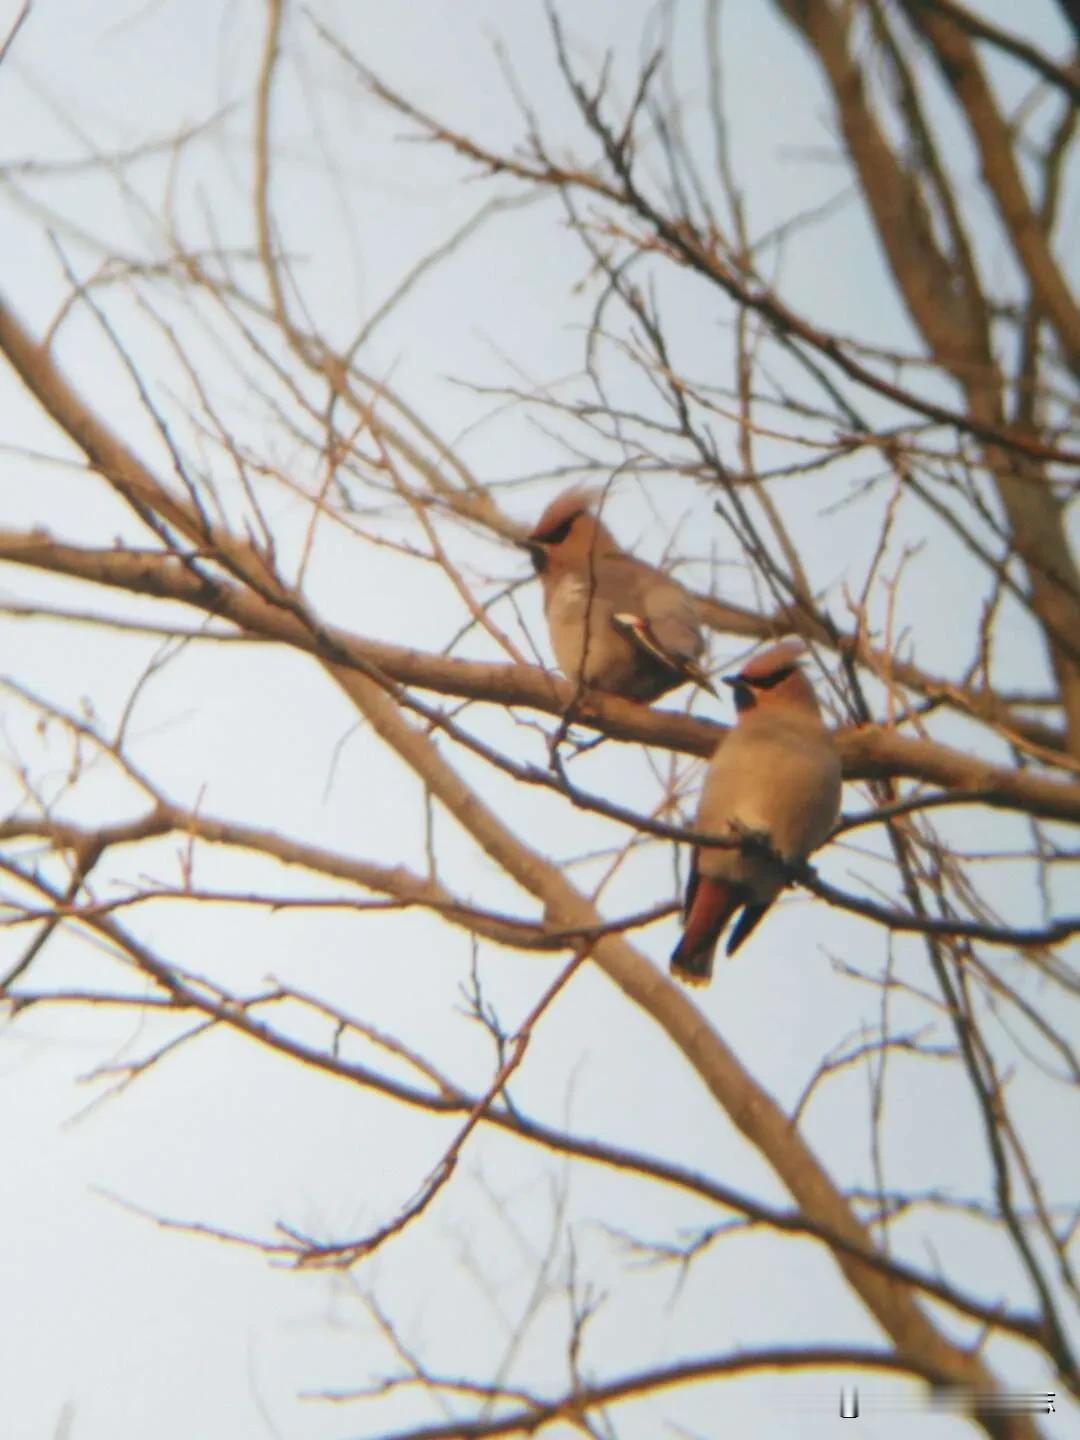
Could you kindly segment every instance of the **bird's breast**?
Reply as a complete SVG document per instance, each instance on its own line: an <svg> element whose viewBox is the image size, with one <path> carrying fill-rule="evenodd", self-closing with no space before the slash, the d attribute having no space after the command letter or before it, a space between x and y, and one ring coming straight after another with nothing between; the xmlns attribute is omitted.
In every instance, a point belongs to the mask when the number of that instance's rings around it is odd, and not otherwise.
<svg viewBox="0 0 1080 1440"><path fill-rule="evenodd" d="M590 590L587 578L574 572L563 572L548 588L546 607L550 623L565 623L583 620L588 605Z"/></svg>

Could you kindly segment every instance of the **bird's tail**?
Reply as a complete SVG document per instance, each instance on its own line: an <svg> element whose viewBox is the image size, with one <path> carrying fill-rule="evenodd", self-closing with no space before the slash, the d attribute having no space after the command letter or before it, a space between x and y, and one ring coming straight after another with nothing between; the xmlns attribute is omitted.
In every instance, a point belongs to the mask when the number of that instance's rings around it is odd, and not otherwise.
<svg viewBox="0 0 1080 1440"><path fill-rule="evenodd" d="M754 905L746 904L738 920L731 933L726 946L726 953L732 957L753 930L768 908L768 905Z"/></svg>
<svg viewBox="0 0 1080 1440"><path fill-rule="evenodd" d="M670 960L670 973L688 984L706 984L711 977L715 948L721 934L736 910L745 903L745 897L738 888L724 881L698 875L694 879L686 916L683 935Z"/></svg>

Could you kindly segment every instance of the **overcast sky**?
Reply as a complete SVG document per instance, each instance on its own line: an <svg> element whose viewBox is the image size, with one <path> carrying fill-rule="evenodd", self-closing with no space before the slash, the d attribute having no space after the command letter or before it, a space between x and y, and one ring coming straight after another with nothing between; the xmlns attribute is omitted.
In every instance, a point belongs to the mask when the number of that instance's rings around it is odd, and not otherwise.
<svg viewBox="0 0 1080 1440"><path fill-rule="evenodd" d="M879 1337L828 1259L809 1244L732 1237L689 1270L628 1264L625 1235L668 1243L717 1218L704 1204L482 1135L427 1219L348 1277L302 1272L153 1221L157 1215L269 1238L280 1221L327 1240L377 1229L407 1201L447 1144L449 1129L226 1035L194 1042L109 1099L108 1069L143 1055L161 1033L145 1016L50 1008L0 1026L0 1287L6 1317L0 1355L0 1438L342 1440L418 1422L431 1411L410 1391L369 1407L320 1404L316 1392L360 1388L399 1365L361 1300L371 1292L436 1371L490 1378L545 1279L512 1373L552 1392L567 1383L565 1277L606 1300L590 1327L586 1364L597 1376L704 1351L815 1338L871 1344ZM264 16L256 3L38 0L0 73L2 292L38 331L50 324L67 290L63 265L88 278L102 255L159 256L167 222L194 243L252 247L252 102ZM186 649L146 691L132 723L133 753L172 799L385 863L423 864L423 798L318 670L295 653L229 646ZM371 342L365 357L523 521L538 513L555 485L508 483L558 463L563 451L528 414L483 387L558 385L582 371L585 259L552 203L502 214L422 283ZM314 325L345 344L413 265L490 198L444 151L398 139L408 127L360 92L355 77L297 6L274 106L274 208ZM141 910L132 928L172 959L239 989L282 977L435 1054L462 1083L483 1088L493 1060L460 1008L471 956L467 937L417 913L356 917L163 904ZM780 1205L788 1198L659 1035L597 972L580 972L537 1034L513 1091L527 1111L700 1168ZM555 150L581 142L539 4L485 0L315 3L307 11L421 106L506 147L522 122L494 51L498 39ZM792 1108L824 1049L876 1017L877 994L834 973L830 953L875 970L885 955L882 933L796 895L699 999L709 1018L782 1105ZM733 147L757 234L844 188L824 99L800 48L760 7L729 0L724 52ZM93 544L146 538L117 501L61 456L48 424L6 371L0 375L2 523ZM459 629L462 613L440 574L324 531L309 576L309 598L325 617L359 633L437 649ZM886 1142L898 1184L970 1194L988 1186L988 1164L966 1092L954 1071L901 1062ZM156 644L68 627L2 620L0 670L74 710L85 701L114 724ZM839 1423L833 1412L780 1413L779 1402L832 1405L837 1376L754 1377L619 1411L618 1435L826 1435ZM906 334L852 201L784 255L783 280L809 317L843 332L896 340ZM755 591L700 489L671 478L655 511L637 487L615 488L611 526L651 559L676 550L688 581L751 604ZM979 605L948 536L914 530L907 618L925 668L946 670L967 656L958 634ZM837 611L874 545L873 508L825 513L836 492L785 491L793 529L818 536L805 558ZM136 390L85 313L72 313L57 340L69 376L131 444L161 460ZM238 436L311 489L314 468L224 351L194 325L184 333ZM640 0L592 0L567 25L583 69L615 46L614 91L626 95L655 23ZM846 1183L871 1183L865 1073L858 1072L809 1109L803 1128ZM466 761L460 766L546 852L581 852L623 836L542 796L518 793ZM1011 1255L988 1229L941 1218L934 1233L956 1277L980 1294L1025 1295ZM727 324L673 282L665 303L687 372L731 377ZM555 975L553 959L480 948L484 990L511 1028ZM1033 1139L1048 1185L1075 1197L1074 1116L1052 1109L1037 1075L1014 1082L1025 1115L1047 1108ZM523 914L524 898L439 816L446 877L463 893ZM23 803L13 755L31 755L57 781L65 749L14 703L5 707L4 814ZM630 860L603 898L609 914L641 908L673 893L671 849L652 845ZM581 783L646 807L656 784L640 755L609 743L584 763ZM75 935L57 938L34 968L36 985L115 983L115 963ZM158 329L119 295L109 313L162 395L185 384ZM0 594L140 616L164 611L4 567ZM138 813L139 798L103 765L64 804L75 820ZM154 149L120 177L72 163L153 143L224 113L176 164ZM217 852L199 856L201 883L240 890L266 883L266 864ZM493 585L527 573L512 549L458 534L458 553ZM111 881L177 877L179 847L169 839L110 869ZM1004 618L1018 685L1046 683L1041 656L1019 614ZM270 504L283 555L300 553L308 508L278 486ZM1013 1384L1046 1388L1045 1373L1018 1349L990 1343L988 1357ZM478 722L530 760L543 758L540 737L499 716ZM837 851L821 861L826 875L884 877L872 858ZM876 1440L907 1435L911 1418L880 1413L859 1423ZM525 626L547 658L535 584L518 595ZM695 28L679 29L674 73L695 75ZM646 954L665 965L675 922L642 933ZM970 1433L960 1421L925 1416L920 1432L944 1440ZM1001 903L1034 912L1033 895L1006 876ZM370 520L381 539L401 539L408 527L393 513ZM1024 15L1059 50L1051 6ZM19 930L0 935L0 969L26 944ZM743 654L742 641L712 638L718 666ZM1021 827L997 820L986 840L1004 846ZM283 890L330 893L308 878L286 877ZM1050 1435L1080 1434L1074 1416L1059 1415ZM694 708L727 720L725 705L702 697ZM864 1390L894 1396L902 1387L870 1379ZM596 883L603 861L574 874ZM475 636L463 653L495 653ZM833 484L858 484L858 464Z"/></svg>

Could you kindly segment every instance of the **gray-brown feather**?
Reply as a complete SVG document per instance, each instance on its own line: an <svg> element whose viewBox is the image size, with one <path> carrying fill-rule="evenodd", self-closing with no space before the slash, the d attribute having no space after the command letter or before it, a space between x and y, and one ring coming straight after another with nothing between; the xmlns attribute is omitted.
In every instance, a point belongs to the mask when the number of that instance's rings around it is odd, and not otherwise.
<svg viewBox="0 0 1080 1440"><path fill-rule="evenodd" d="M589 686L649 701L682 683L681 665L698 660L705 647L693 606L683 589L655 568L622 553L602 553L590 570L562 572L546 588L545 605L555 655L564 674L575 681L581 677L584 650L584 680ZM636 615L645 622L655 646L672 661L668 665L634 642L615 616Z"/></svg>

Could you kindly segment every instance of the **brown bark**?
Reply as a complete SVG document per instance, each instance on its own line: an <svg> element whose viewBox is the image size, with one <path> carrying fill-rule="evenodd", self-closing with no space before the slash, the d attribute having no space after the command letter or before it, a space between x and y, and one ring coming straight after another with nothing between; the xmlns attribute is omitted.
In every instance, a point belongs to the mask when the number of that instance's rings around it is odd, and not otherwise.
<svg viewBox="0 0 1080 1440"><path fill-rule="evenodd" d="M912 319L933 357L963 390L970 415L984 426L998 426L1003 419L1002 379L991 349L986 302L940 250L916 178L900 164L874 113L860 66L850 50L849 10L828 0L776 0L777 7L807 41L820 63L831 90L845 143L892 277ZM1062 510L1042 472L988 444L983 451L1007 515L1013 545L1028 573L1032 609L1040 621L1065 713L1071 754L1080 756L1080 576L1065 535ZM1019 257L1037 295L1048 295L1068 346L1080 342L1080 329L1071 297L1062 297L1063 284L1030 212L1003 127L977 65L971 60L960 75L950 74L968 107L991 170L986 179L1006 215ZM924 23L947 36L950 55L969 56L971 43L955 23L923 11Z"/></svg>

